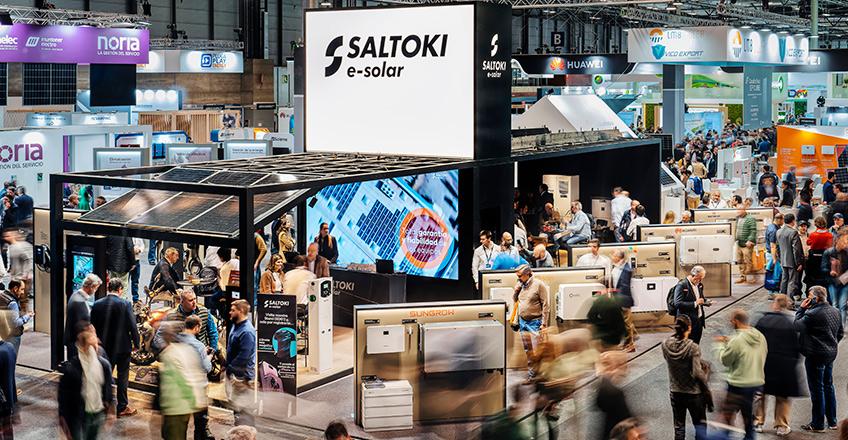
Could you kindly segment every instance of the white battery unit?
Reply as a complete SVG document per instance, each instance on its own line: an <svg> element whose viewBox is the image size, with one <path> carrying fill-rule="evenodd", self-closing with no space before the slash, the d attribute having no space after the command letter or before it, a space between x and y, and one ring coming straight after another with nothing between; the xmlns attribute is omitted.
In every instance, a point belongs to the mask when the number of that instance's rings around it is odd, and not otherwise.
<svg viewBox="0 0 848 440"><path fill-rule="evenodd" d="M308 327L309 351L307 357L307 362L311 371L322 373L331 369L333 364L333 281L330 277L309 280L307 289L308 307Z"/></svg>
<svg viewBox="0 0 848 440"><path fill-rule="evenodd" d="M363 383L361 388L362 398L361 404L362 410L362 425L365 431L382 431L411 429L413 425L413 392L412 387L406 379L396 381L386 381L379 384L369 384Z"/></svg>
<svg viewBox="0 0 848 440"><path fill-rule="evenodd" d="M472 320L470 321L453 321L421 324L423 359L424 357L424 373L430 373L499 369L505 368L506 339L505 328L501 322L493 320Z"/></svg>
<svg viewBox="0 0 848 440"><path fill-rule="evenodd" d="M489 295L491 300L503 300L507 305L507 317L511 316L512 310L514 303L513 299L514 293L514 289L506 287L498 287L496 288L491 288L489 291Z"/></svg>
<svg viewBox="0 0 848 440"><path fill-rule="evenodd" d="M366 354L379 354L398 353L406 351L406 327L403 325L371 325L366 328Z"/></svg>
<svg viewBox="0 0 848 440"><path fill-rule="evenodd" d="M728 234L726 235L707 235L699 236L699 249L700 259L699 264L727 263L733 261L734 257L733 248L734 250L734 237Z"/></svg>
<svg viewBox="0 0 848 440"><path fill-rule="evenodd" d="M733 248L734 240L732 235L692 235L690 236L682 236L680 239L679 260L682 265L724 263L733 261Z"/></svg>
<svg viewBox="0 0 848 440"><path fill-rule="evenodd" d="M591 212L595 220L601 219L609 221L611 220L611 200L604 198L592 198L592 208Z"/></svg>
<svg viewBox="0 0 848 440"><path fill-rule="evenodd" d="M674 277L646 277L644 278L631 278L631 291L634 301L634 305L631 310L633 312L648 312L667 311L666 298L668 293L671 288L677 284L678 280Z"/></svg>
<svg viewBox="0 0 848 440"><path fill-rule="evenodd" d="M598 283L586 283L582 284L560 284L557 296L557 317L564 320L583 320L587 319L588 312L594 299L593 297L596 293L605 290L605 285Z"/></svg>

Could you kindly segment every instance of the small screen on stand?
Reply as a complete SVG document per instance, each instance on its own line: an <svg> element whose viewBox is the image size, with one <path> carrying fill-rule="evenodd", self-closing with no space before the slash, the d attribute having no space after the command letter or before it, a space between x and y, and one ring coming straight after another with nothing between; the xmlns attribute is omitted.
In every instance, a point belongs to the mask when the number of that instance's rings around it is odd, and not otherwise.
<svg viewBox="0 0 848 440"><path fill-rule="evenodd" d="M94 254L90 252L78 251L74 251L72 254L72 266L73 272L72 287L72 291L76 291L80 289L87 275L94 272Z"/></svg>
<svg viewBox="0 0 848 440"><path fill-rule="evenodd" d="M158 160L165 159L166 155L165 150L165 143L152 143L152 160Z"/></svg>

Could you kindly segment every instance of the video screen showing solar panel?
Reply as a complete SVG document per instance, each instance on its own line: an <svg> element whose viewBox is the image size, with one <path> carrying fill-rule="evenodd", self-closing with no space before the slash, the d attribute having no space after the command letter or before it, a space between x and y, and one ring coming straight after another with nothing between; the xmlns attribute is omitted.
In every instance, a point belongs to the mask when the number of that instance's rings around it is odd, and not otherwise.
<svg viewBox="0 0 848 440"><path fill-rule="evenodd" d="M325 188L307 202L308 241L312 242L317 234L321 223L329 223L330 233L338 240L339 265L358 264L374 264L377 259L388 259L394 262L395 270L406 274L457 280L458 276L458 170L331 186Z"/></svg>
<svg viewBox="0 0 848 440"><path fill-rule="evenodd" d="M90 100L92 106L130 106L136 104L136 65L110 64L91 64L90 69L90 80L91 96Z"/></svg>

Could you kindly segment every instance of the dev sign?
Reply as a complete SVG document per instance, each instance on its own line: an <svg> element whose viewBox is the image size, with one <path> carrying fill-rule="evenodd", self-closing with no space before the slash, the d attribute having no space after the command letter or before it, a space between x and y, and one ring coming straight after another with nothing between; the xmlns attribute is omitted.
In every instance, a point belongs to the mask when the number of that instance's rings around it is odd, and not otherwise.
<svg viewBox="0 0 848 440"><path fill-rule="evenodd" d="M509 105L511 33L510 9L501 5L473 4L380 8L361 10L309 10L305 16L306 55L305 72L305 145L307 151L362 152L450 157L480 158L509 148Z"/></svg>

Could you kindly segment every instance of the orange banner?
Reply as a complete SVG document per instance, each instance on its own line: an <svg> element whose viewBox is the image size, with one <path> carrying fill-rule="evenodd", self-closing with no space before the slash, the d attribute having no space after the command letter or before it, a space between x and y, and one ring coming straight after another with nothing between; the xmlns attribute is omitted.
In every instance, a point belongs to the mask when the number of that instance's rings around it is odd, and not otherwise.
<svg viewBox="0 0 848 440"><path fill-rule="evenodd" d="M781 176L788 171L791 166L796 166L797 175L810 177L815 174L819 174L823 179L827 176L827 171L838 167L838 157L848 143L848 139L814 132L800 127L777 126L777 174ZM833 154L823 154L821 146L834 146ZM812 146L815 154L803 154L804 146Z"/></svg>

